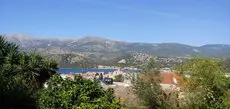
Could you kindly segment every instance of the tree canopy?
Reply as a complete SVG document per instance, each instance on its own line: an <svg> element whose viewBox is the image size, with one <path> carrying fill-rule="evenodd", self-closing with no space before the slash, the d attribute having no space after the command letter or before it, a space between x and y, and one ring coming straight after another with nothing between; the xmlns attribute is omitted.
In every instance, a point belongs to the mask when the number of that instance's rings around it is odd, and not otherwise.
<svg viewBox="0 0 230 109"><path fill-rule="evenodd" d="M226 108L226 105L224 105L224 99L226 98L225 93L227 92L228 88L226 83L226 79L225 74L224 76L225 71L220 60L208 58L205 58L197 57L192 59L187 63L178 68L178 72L179 70L182 74L185 72L190 72L189 78L184 77L181 81L180 83L180 87L181 91L185 93L185 97L183 99L186 103L185 107L188 108L203 108L207 109L212 108Z"/></svg>
<svg viewBox="0 0 230 109"><path fill-rule="evenodd" d="M20 51L19 46L13 43L6 41L3 36L0 36L0 109L16 109L20 108L25 109L89 109L119 109L123 108L119 100L115 98L113 89L104 89L98 81L75 77L73 80L69 79L64 79L55 73L58 68L58 64L53 60L34 52L29 53ZM161 78L159 70L161 65L151 60L149 64L144 68L144 72L135 75L132 82L134 91L137 96L141 100L143 105L150 109L224 109L230 107L230 79L223 74L226 73L226 67L229 61L227 59L224 65L220 60L201 57L197 57L189 60L177 68L178 73L181 74L181 78L178 83L179 90L175 90L167 93L161 88ZM47 87L43 87L46 82ZM183 96L180 98L181 92Z"/></svg>
<svg viewBox="0 0 230 109"><path fill-rule="evenodd" d="M230 107L230 93L229 88L230 84L230 79L224 76L225 70L223 65L220 60L203 57L194 57L181 65L177 67L177 72L180 77L177 87L180 89L169 91L169 92L162 89L160 83L160 78L161 78L158 65L154 64L157 63L152 61L145 67L145 72L138 74L133 83L133 88L135 93L143 103L148 109L206 109L224 109ZM185 76L188 75L190 76Z"/></svg>
<svg viewBox="0 0 230 109"><path fill-rule="evenodd" d="M47 83L48 87L43 89L40 93L40 96L38 102L38 108L41 109L45 109L49 108L54 109L70 109L68 108L75 109L120 109L123 107L119 104L121 103L116 99L115 98L113 94L113 89L109 89L105 90L99 83L98 81L89 80L89 79L80 78L76 76L73 80L69 79L64 79L62 78L58 75L54 75Z"/></svg>
<svg viewBox="0 0 230 109"><path fill-rule="evenodd" d="M111 89L106 90L97 82L77 77L73 80L68 79L64 80L59 75L55 75L58 68L58 64L53 60L34 52L29 53L25 52L20 52L18 45L9 42L5 40L3 36L0 36L0 108L3 109L52 109L118 109L122 108L119 101L114 98L113 94L113 90ZM44 84L47 82L48 86L47 88L44 88Z"/></svg>
<svg viewBox="0 0 230 109"><path fill-rule="evenodd" d="M6 41L3 36L0 36L0 101L0 105L1 109L18 108L29 108L31 109L36 108L36 93L37 93L39 89L43 88L43 86L44 82L50 78L54 73L55 75L57 68L58 70L57 63L53 60L51 60L34 52L30 53L20 52L19 47L19 46L13 43Z"/></svg>

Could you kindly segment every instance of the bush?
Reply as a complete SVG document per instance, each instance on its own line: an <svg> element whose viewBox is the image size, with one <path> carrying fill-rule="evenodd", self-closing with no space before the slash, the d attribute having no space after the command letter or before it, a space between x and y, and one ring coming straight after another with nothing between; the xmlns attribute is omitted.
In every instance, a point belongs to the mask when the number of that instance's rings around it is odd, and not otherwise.
<svg viewBox="0 0 230 109"><path fill-rule="evenodd" d="M25 109L35 109L36 107L37 92L42 88L45 81L49 79L52 75L56 73L57 68L57 63L54 61L44 57L36 53L30 53L20 52L19 50L19 46L13 43L11 43L5 40L3 36L0 36L0 108L3 109L16 109L20 108Z"/></svg>
<svg viewBox="0 0 230 109"><path fill-rule="evenodd" d="M94 81L82 78L75 77L74 80L66 79L67 80L62 79L59 75L54 75L47 83L48 87L42 90L39 95L38 104L38 108L41 109L70 109L117 109L121 109L122 107L119 101L115 99L114 95L112 94L114 93L113 89L110 89L106 90L100 85L98 81Z"/></svg>
<svg viewBox="0 0 230 109"><path fill-rule="evenodd" d="M177 71L178 71L182 74L189 71L192 72L189 78L182 75L178 85L180 88L180 93L176 90L172 91L169 93L165 93L165 91L161 88L159 79L159 73L155 67L153 63L148 64L146 72L140 74L134 79L133 84L134 91L135 93L147 108L152 109L225 109L229 108L229 100L230 96L229 91L229 80L224 75L224 68L219 60L216 60L208 58L192 58L191 60L179 67L178 67ZM183 97L178 98L181 91L183 93Z"/></svg>
<svg viewBox="0 0 230 109"><path fill-rule="evenodd" d="M209 58L203 58L197 57L199 58L193 58L176 70L181 71L179 72L183 74L184 72L188 71L192 72L190 76L190 78L183 78L180 83L180 89L187 95L183 98L186 103L185 108L196 108L213 109L217 109L228 108L230 107L226 107L225 103L224 99L225 100L227 96L226 92L228 91L228 84L226 78L224 74L224 67L221 62L221 61Z"/></svg>
<svg viewBox="0 0 230 109"><path fill-rule="evenodd" d="M115 82L123 82L124 80L123 75L121 74L117 75L116 74L114 81Z"/></svg>
<svg viewBox="0 0 230 109"><path fill-rule="evenodd" d="M142 102L141 106L142 105L149 109L172 109L169 107L175 105L172 103L168 105L167 104L169 103L165 93L162 89L160 85L161 80L160 75L159 68L159 64L157 64L152 60L150 60L150 61L146 67L144 68L145 70L145 72L134 75L133 76L132 80L133 86L133 90L134 92L141 101ZM176 102L175 100L174 102Z"/></svg>

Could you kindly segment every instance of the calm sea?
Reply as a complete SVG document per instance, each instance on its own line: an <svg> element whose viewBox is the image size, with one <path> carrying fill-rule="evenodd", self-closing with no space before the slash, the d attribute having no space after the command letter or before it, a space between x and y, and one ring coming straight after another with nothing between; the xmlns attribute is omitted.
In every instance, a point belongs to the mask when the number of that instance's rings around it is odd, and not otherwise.
<svg viewBox="0 0 230 109"><path fill-rule="evenodd" d="M116 71L118 69L91 69L77 68L60 68L57 72L62 74L75 73L79 73L94 72L102 72L107 73ZM125 72L140 72L143 70L122 70Z"/></svg>

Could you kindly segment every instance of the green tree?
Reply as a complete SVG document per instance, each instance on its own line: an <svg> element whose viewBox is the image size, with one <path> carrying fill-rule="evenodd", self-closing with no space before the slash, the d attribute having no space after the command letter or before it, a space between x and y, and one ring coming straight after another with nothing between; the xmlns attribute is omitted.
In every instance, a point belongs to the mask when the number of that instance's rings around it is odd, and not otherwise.
<svg viewBox="0 0 230 109"><path fill-rule="evenodd" d="M159 64L153 60L151 59L147 66L143 69L145 69L145 72L138 74L133 77L133 82L132 80L134 92L142 102L143 105L147 107L145 108L152 109L171 109L171 107L175 106L177 101L171 100L175 96L168 95L167 97L167 95L161 87L160 82L161 82L160 71L159 73L160 64ZM169 103L172 102L171 104Z"/></svg>
<svg viewBox="0 0 230 109"><path fill-rule="evenodd" d="M151 58L150 59L147 65L145 66L143 67L145 68L143 68L145 72L155 72L155 73L160 70L160 69L162 66L160 63L155 61Z"/></svg>
<svg viewBox="0 0 230 109"><path fill-rule="evenodd" d="M124 80L124 78L122 74L118 74L120 75L116 75L114 81L115 82L123 82Z"/></svg>
<svg viewBox="0 0 230 109"><path fill-rule="evenodd" d="M58 75L54 75L47 83L48 87L43 89L40 93L39 96L40 94L38 101L38 108L41 109L71 109L118 109L122 108L122 107L119 102L115 98L113 94L114 93L112 89L104 90L97 80L95 81L82 78L78 78L76 75L73 80L69 79L63 79Z"/></svg>
<svg viewBox="0 0 230 109"><path fill-rule="evenodd" d="M134 85L134 90L139 98L147 108L152 109L210 109L222 109L229 108L230 104L229 100L230 98L229 83L229 79L224 76L225 70L223 65L221 61L209 58L200 57L196 57L189 60L181 66L176 69L182 74L179 83L180 91L174 90L169 93L165 93L162 89L161 90L159 73L156 67L154 62L148 64L146 68L148 69L145 73L141 73L135 78ZM185 74L189 74L186 72L190 72L190 77L186 77ZM178 95L183 95L183 97Z"/></svg>
<svg viewBox="0 0 230 109"><path fill-rule="evenodd" d="M54 73L55 75L57 68L58 70L57 63L55 61L43 56L42 56L35 52L31 52L33 53L21 53L19 61L18 70L19 73L20 71L20 74L23 74L24 79L28 81L28 85L29 84L35 88L42 88L45 81L49 79Z"/></svg>
<svg viewBox="0 0 230 109"><path fill-rule="evenodd" d="M28 53L23 53L19 51L19 46L13 43L11 43L5 40L3 36L0 36L0 108L3 109L29 108L30 109L36 108L36 94L40 88L42 88L44 82L52 75L56 73L57 67L57 63L52 60L50 60L39 55L35 53L27 54Z"/></svg>
<svg viewBox="0 0 230 109"><path fill-rule="evenodd" d="M228 58L224 60L223 63L223 64L225 68L227 73L230 73L230 58Z"/></svg>
<svg viewBox="0 0 230 109"><path fill-rule="evenodd" d="M6 41L3 36L0 35L0 65L2 66L5 61L9 61L7 62L12 64L15 63L16 60L13 59L16 59L19 53L18 48L20 47L16 45L17 44L11 43Z"/></svg>
<svg viewBox="0 0 230 109"><path fill-rule="evenodd" d="M25 86L25 81L22 79L23 75L20 75L18 71L18 69L20 53L16 44L12 43L6 41L3 36L0 36L0 104L0 108L4 109L15 108L35 108L35 105L32 105L36 102L35 101L29 92L29 89L26 84Z"/></svg>
<svg viewBox="0 0 230 109"><path fill-rule="evenodd" d="M226 108L223 103L225 96L226 98L225 94L227 91L227 86L225 82L226 78L224 74L224 69L222 65L221 61L208 58L205 58L197 57L190 60L185 64L181 66L178 70L182 73L187 72L191 72L191 74L189 78L183 78L183 80L180 87L181 91L185 93L185 97L183 99L185 103L184 107L189 109L192 108L212 109L221 108Z"/></svg>

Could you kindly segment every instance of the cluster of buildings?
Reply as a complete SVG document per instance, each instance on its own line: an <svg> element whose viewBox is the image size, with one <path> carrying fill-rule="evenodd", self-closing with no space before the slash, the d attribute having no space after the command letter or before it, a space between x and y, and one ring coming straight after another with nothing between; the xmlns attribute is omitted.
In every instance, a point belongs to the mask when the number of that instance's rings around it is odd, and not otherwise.
<svg viewBox="0 0 230 109"><path fill-rule="evenodd" d="M160 84L164 90L172 89L173 88L178 89L178 82L181 77L182 76L178 74L174 71L176 70L172 70L168 68L165 68L160 70L161 83ZM122 75L124 79L123 84L127 84L125 85L128 86L132 85L131 82L132 78L129 77L132 77L128 74L138 74L136 73L131 73L125 72L122 70L119 69L113 72L106 73L102 72L93 72L81 73L77 73L77 75L78 75L84 78L89 79L94 79L96 74L97 76L98 74L103 75L104 78L110 78L115 79L115 76L120 75ZM64 78L69 78L73 79L76 74L73 73L69 73L71 74L61 74L61 77ZM230 73L226 73L225 75L226 77L230 77ZM187 75L184 76L186 77L190 77L189 74Z"/></svg>
<svg viewBox="0 0 230 109"><path fill-rule="evenodd" d="M60 74L62 78L69 78L73 79L75 75L77 75L87 79L91 79L95 78L95 75L100 74L102 74L104 76L102 77L115 79L115 76L118 75L125 73L121 70L119 69L117 70L116 71L107 73L103 72L94 72L80 73L75 74L75 73L64 74Z"/></svg>
<svg viewBox="0 0 230 109"><path fill-rule="evenodd" d="M124 81L122 83L127 86L130 86L131 84L131 79L129 74L138 74L136 73L130 73L122 71L122 70L119 69L113 72L106 73L102 72L93 72L81 73L77 73L78 76L80 76L87 79L94 79L95 77L95 75L103 75L104 78L110 78L115 79L115 76L120 75L122 75L124 79ZM178 80L180 77L179 75L172 70L167 68L163 69L161 69L161 74L160 72L161 77L162 81L161 79L161 84L159 85L161 85L163 89L169 89L173 87L176 87L177 83L178 85ZM76 74L72 73L68 74L61 74L61 77L65 79L65 78L69 78L74 79L74 77Z"/></svg>
<svg viewBox="0 0 230 109"><path fill-rule="evenodd" d="M178 84L178 82L181 77L181 76L174 71L175 70L167 69L162 69L160 72L161 81L160 85L161 85L163 89L168 90L166 89L176 88L176 87ZM126 73L125 75L124 73L124 83L132 85L131 84L131 82L133 78L134 77L136 76L131 74L133 76L131 77L130 78L130 74Z"/></svg>
<svg viewBox="0 0 230 109"><path fill-rule="evenodd" d="M108 66L102 65L98 65L98 67L96 68L101 69L120 69L120 67L116 66ZM123 67L123 69L132 70L138 70L138 68L132 67Z"/></svg>

